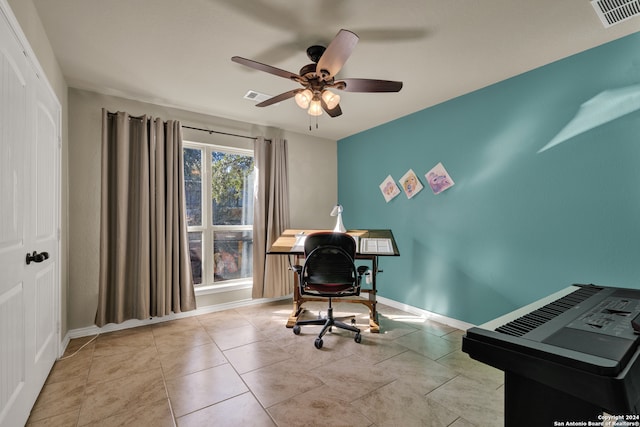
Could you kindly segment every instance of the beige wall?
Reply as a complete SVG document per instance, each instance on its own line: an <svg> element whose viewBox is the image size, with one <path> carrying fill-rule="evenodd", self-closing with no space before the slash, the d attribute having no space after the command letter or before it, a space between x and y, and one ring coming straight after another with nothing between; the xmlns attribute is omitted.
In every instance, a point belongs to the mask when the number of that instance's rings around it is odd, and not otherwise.
<svg viewBox="0 0 640 427"><path fill-rule="evenodd" d="M67 217L68 195L67 186L68 178L67 174L68 168L68 134L67 85L32 0L8 0L9 5L35 54L38 62L61 105L62 138L61 157L61 240L60 263L61 270L60 274L61 302L61 329L63 336L68 329L67 321L68 269L68 224Z"/></svg>
<svg viewBox="0 0 640 427"><path fill-rule="evenodd" d="M93 325L97 302L99 202L100 198L100 112L103 107L111 111L123 110L135 115L145 114L180 120L186 125L210 128L245 135L281 136L289 141L289 154L291 205L291 227L332 228L334 220L328 214L337 199L337 141L318 138L311 134L297 134L160 106L68 88L32 0L7 0L37 58L62 107L61 210L61 326L63 336L67 331ZM199 305L223 303L244 297L247 293L237 292L229 295L218 294L198 298ZM185 139L208 140L215 137L215 143L242 144L245 140L212 136L201 132L185 131Z"/></svg>
<svg viewBox="0 0 640 427"><path fill-rule="evenodd" d="M333 227L333 219L328 215L337 198L337 141L282 131L161 106L72 88L69 92L69 195L70 251L69 274L69 306L68 315L69 329L77 329L93 325L97 301L99 265L99 244L101 109L106 108L109 112L125 111L133 115L147 114L164 119L178 119L183 125L213 129L225 132L251 136L264 135L268 137L280 136L287 139L289 146L291 227ZM223 136L185 129L184 139L239 146L251 148L251 140ZM227 303L230 299L247 298L249 293L236 292L232 295L216 294L198 297L198 306Z"/></svg>

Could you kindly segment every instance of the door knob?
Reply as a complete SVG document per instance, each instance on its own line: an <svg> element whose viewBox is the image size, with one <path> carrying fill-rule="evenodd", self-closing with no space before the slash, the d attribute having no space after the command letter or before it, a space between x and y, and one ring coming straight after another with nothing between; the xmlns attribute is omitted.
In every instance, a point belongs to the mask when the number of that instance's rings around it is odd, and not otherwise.
<svg viewBox="0 0 640 427"><path fill-rule="evenodd" d="M26 258L26 264L28 265L32 262L39 263L49 258L49 256L48 252L36 253L38 252L34 250L32 254L27 253Z"/></svg>

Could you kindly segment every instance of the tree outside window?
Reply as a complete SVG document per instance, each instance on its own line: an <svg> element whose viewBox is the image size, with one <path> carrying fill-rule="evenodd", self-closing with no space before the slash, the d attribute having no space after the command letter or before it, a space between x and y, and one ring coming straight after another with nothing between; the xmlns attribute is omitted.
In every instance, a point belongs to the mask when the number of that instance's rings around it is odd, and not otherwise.
<svg viewBox="0 0 640 427"><path fill-rule="evenodd" d="M194 282L198 285L205 285L246 281L252 279L253 208L254 161L253 154L250 150L229 149L193 143L185 143L184 163L187 206L187 216ZM203 188L210 188L209 192L204 193Z"/></svg>

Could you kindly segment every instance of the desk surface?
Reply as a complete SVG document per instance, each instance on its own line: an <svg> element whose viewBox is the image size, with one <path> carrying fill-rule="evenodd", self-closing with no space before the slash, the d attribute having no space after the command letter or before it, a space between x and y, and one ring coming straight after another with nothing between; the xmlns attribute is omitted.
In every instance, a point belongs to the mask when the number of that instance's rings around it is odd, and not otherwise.
<svg viewBox="0 0 640 427"><path fill-rule="evenodd" d="M303 233L306 235L316 232L323 231L333 231L331 230L301 229L287 229L276 240L266 253L271 254L285 255L298 254L302 254L302 252L292 250L295 244L297 236ZM347 230L347 233L360 239L365 238L373 238L390 239L393 247L393 253L375 253L357 254L363 256L399 256L400 254L391 230L384 229L366 230Z"/></svg>

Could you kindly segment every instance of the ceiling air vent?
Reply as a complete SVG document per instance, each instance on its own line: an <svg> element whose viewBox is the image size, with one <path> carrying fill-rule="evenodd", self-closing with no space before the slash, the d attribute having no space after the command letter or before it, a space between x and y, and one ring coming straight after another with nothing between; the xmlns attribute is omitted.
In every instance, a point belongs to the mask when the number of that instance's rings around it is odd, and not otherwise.
<svg viewBox="0 0 640 427"><path fill-rule="evenodd" d="M265 94L264 94L253 90L249 90L244 96L244 99L246 99L257 102L261 102L271 98L273 96Z"/></svg>
<svg viewBox="0 0 640 427"><path fill-rule="evenodd" d="M640 0L591 0L591 3L601 21L605 27L609 27L633 17L640 15Z"/></svg>

